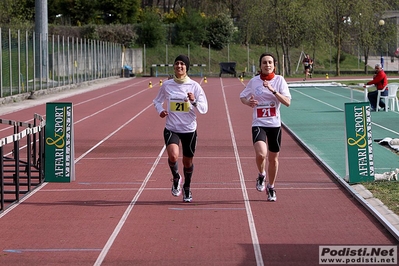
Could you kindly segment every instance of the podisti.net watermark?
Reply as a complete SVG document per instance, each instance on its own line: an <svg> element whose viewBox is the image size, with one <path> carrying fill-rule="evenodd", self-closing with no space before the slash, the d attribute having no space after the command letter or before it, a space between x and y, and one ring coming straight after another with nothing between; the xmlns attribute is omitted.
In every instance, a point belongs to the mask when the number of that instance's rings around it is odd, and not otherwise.
<svg viewBox="0 0 399 266"><path fill-rule="evenodd" d="M370 264L376 264L387 265L392 264L397 265L397 246L333 246L319 246L319 264L363 264L361 265Z"/></svg>

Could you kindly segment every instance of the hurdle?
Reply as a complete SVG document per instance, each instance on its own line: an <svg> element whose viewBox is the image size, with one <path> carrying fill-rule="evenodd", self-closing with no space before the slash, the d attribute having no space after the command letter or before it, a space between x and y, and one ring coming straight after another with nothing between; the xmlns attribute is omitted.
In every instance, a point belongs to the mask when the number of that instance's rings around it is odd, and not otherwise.
<svg viewBox="0 0 399 266"><path fill-rule="evenodd" d="M0 139L0 161L1 165L0 178L0 213L13 203L17 202L21 199L21 195L25 195L44 182L44 135L45 121L42 115L34 114L34 124L4 119L0 119L0 124L9 125L13 127L13 134ZM21 144L21 140L26 140L25 149Z"/></svg>
<svg viewBox="0 0 399 266"><path fill-rule="evenodd" d="M152 64L151 67L150 72L150 76L154 77L165 76L170 76L174 74L173 68L174 64ZM189 75L192 76L198 76L203 77L203 72L205 66L206 68L206 64L191 64L190 66ZM169 68L172 67L172 69Z"/></svg>

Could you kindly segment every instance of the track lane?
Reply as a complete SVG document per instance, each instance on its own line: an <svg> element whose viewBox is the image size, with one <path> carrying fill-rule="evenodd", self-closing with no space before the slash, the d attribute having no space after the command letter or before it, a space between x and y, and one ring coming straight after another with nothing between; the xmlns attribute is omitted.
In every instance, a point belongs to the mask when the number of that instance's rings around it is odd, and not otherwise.
<svg viewBox="0 0 399 266"><path fill-rule="evenodd" d="M116 170L112 166L118 167L127 171L122 178L129 178L128 173L140 172L140 167L133 164L125 163L121 168L118 163L108 164L101 164L101 161L97 161L92 167L79 161L76 166L76 173L80 182L74 182L70 184L65 184L53 183L49 184L41 191L37 193L32 201L38 200L44 205L49 205L44 212L49 213L41 223L45 225L42 230L29 231L28 239L36 240L32 246L35 246L35 250L46 250L48 246L40 247L40 243L46 243L50 239L59 239L68 235L77 240L68 240L68 244L58 244L54 243L49 246L58 246L58 250L50 253L64 254L71 255L67 251L72 249L70 246L76 247L90 245L89 249L93 249L93 246L88 243L80 237L86 235L93 238L95 242L101 240L102 232L97 230L104 226L104 221L108 220L105 224L109 224L113 219L109 220L109 216L110 218L120 216L120 211L123 211L129 202L124 193L118 193L118 189L106 190L104 184L115 183L114 185L119 183L114 179ZM78 217L70 217L79 224L80 229L67 224L67 228L62 227L58 231L56 223L62 221L48 218L55 217L61 213L66 214L78 209L82 209L84 213L80 213ZM76 132L97 132L102 130L93 130L91 123L86 122L76 126ZM26 209L34 210L27 201L17 207L23 214ZM75 141L75 146L79 147L88 140L81 140L77 137ZM138 189L138 186L132 182L129 194ZM108 123L98 123L103 118L96 116L97 120L94 124L105 126ZM91 134L90 141L97 141L100 139L95 134ZM139 127L142 131L144 136L146 128L144 124L140 127L137 123L134 128ZM46 204L44 199L50 197L55 204ZM97 212L93 206L100 206L104 212ZM104 153L98 152L96 158L103 158ZM142 101L140 100L134 103L138 109ZM87 189L89 183L98 185L97 187L92 185L90 189ZM85 249L81 248L79 254L85 254ZM13 241L8 241L7 244L12 246ZM143 164L144 168L148 168L147 164ZM123 186L123 180L118 186ZM94 249L98 249L101 245L96 246ZM10 233L17 233L10 229ZM129 128L127 135L132 131ZM52 193L45 193L49 191L55 191ZM145 124L148 120L142 120ZM138 176L139 182L143 182ZM3 217L2 222L7 220ZM37 241L42 238L44 241ZM31 250L28 247L24 250ZM125 144L128 139L124 139ZM102 132L101 137L105 136ZM130 183L126 180L125 184ZM99 226L97 222L103 225ZM81 168L87 167L85 170ZM67 187L72 190L65 189ZM96 153L91 153L92 156ZM30 221L25 221L29 224Z"/></svg>
<svg viewBox="0 0 399 266"><path fill-rule="evenodd" d="M243 199L232 143L228 133L229 129L222 91L213 84L202 84L207 95L210 108L208 114L198 116L198 139L197 150L194 162L195 167L192 184L193 198L192 204L183 204L181 197L175 198L170 195L170 171L166 162L166 154L160 162L153 175L157 182L148 183L148 188L144 191L124 228L105 258L103 265L112 265L112 262L124 256L123 265L136 264L156 265L163 264L173 264L177 258L181 264L202 265L212 262L222 265L230 265L240 263L256 264L254 256L246 212L245 203ZM125 254L123 247L130 242L129 247L140 252ZM164 124L163 120L155 120L154 123ZM155 138L162 138L162 131L159 132ZM160 245L154 245L154 236L157 241ZM179 163L181 169L181 157Z"/></svg>
<svg viewBox="0 0 399 266"><path fill-rule="evenodd" d="M101 144L81 158L76 165L77 181L69 184L50 183L0 220L0 228L11 228L0 241L0 246L5 254L0 261L1 265L28 265L39 260L57 264L92 265L101 257L101 253L148 176L152 174L105 256L101 265L133 265L185 264L202 265L269 265L317 265L317 248L320 243L369 243L371 239L364 236L364 228L371 232L373 243L392 243L392 239L377 222L340 188L317 163L284 131L280 173L278 180L278 202L267 203L265 194L255 191L256 170L250 134L250 123L251 111L239 101L238 95L244 86L236 79L222 79L233 131L258 238L262 261L257 261L241 186L238 166L232 143L219 79L208 79L208 83L203 85L210 103L210 113L198 117L199 131L198 148L194 162L193 192L194 200L192 204L183 204L180 197L175 199L170 193L170 174L164 153L153 172L150 171L163 146L162 133L164 123L151 106L111 136L109 135L148 106L157 92L154 88L91 117L75 125L77 144L80 148L79 157L96 144ZM96 107L85 106L95 112L100 109L101 101L91 101ZM110 128L103 131L99 130L99 124ZM131 92L113 101L118 102ZM356 223L347 223L356 216ZM120 117L109 121L115 115ZM4 252L10 249L17 252ZM304 259L303 252L309 255ZM29 222L23 217L30 217Z"/></svg>
<svg viewBox="0 0 399 266"><path fill-rule="evenodd" d="M276 186L278 198L277 202L266 202L266 193L260 193L256 191L255 184L257 173L251 139L251 109L243 105L235 105L242 87L232 85L226 91L234 103L235 108L230 108L233 126L242 163L246 165L243 170L249 191L249 195L265 265L317 265L318 254L317 249L320 244L396 244L395 240L372 215L365 210L362 205L352 198L347 191L340 186L317 161L313 158L283 129L282 149L280 155L280 167ZM368 237L367 233L373 234L373 238ZM297 99L293 97L293 105ZM236 80L231 79L230 85Z"/></svg>

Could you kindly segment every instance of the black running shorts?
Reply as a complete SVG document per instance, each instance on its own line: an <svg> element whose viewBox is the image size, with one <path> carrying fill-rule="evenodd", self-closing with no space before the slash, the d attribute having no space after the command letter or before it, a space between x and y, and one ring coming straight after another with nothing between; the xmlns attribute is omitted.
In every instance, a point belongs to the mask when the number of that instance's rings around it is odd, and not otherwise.
<svg viewBox="0 0 399 266"><path fill-rule="evenodd" d="M268 150L272 152L278 152L280 151L281 141L281 127L252 127L252 133L253 143L260 141L266 142L267 138L267 142Z"/></svg>
<svg viewBox="0 0 399 266"><path fill-rule="evenodd" d="M192 132L188 133L176 133L169 130L165 128L164 131L164 137L165 145L168 146L168 145L173 143L179 145L179 141L181 141L182 145L183 155L190 158L194 157L195 149L196 151L197 135L197 131Z"/></svg>

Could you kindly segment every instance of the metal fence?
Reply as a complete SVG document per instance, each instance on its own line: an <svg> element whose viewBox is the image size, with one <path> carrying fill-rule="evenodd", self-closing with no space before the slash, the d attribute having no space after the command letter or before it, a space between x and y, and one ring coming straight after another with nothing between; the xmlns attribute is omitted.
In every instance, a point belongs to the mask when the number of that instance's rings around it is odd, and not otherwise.
<svg viewBox="0 0 399 266"><path fill-rule="evenodd" d="M30 32L21 33L20 31L5 31L0 28L0 96L1 98L27 92L75 84L97 79L120 75L122 64L122 45L114 43L78 38L59 36L44 36Z"/></svg>

